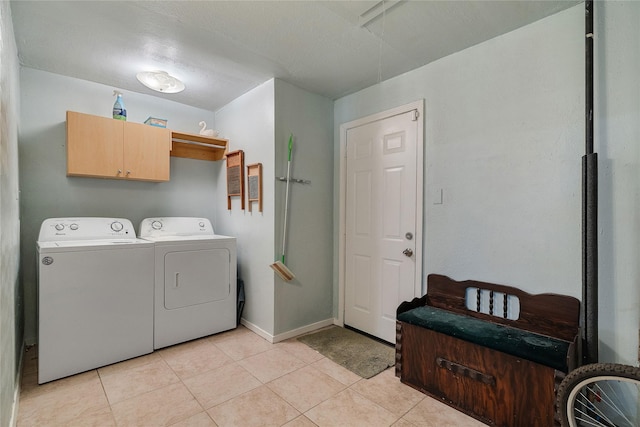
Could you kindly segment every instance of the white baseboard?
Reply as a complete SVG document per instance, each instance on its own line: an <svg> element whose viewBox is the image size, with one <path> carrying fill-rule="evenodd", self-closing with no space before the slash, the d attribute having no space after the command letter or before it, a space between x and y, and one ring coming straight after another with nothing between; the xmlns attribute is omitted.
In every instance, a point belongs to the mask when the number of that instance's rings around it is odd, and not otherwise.
<svg viewBox="0 0 640 427"><path fill-rule="evenodd" d="M19 399L21 388L22 373L24 357L25 349L25 343L23 342L21 349L18 364L18 368L16 376L15 388L14 393L11 418L9 425L11 427L16 427L17 423L18 414L19 408Z"/></svg>
<svg viewBox="0 0 640 427"><path fill-rule="evenodd" d="M272 343L274 342L273 339L274 337L256 325L249 322L246 319L242 318L241 319L240 323L250 330L257 334L268 341Z"/></svg>
<svg viewBox="0 0 640 427"><path fill-rule="evenodd" d="M272 343L276 343L282 341L302 335L330 325L338 324L336 319L333 318L327 319L289 331L274 336L270 334L254 324L251 323L242 317L241 324L268 341Z"/></svg>
<svg viewBox="0 0 640 427"><path fill-rule="evenodd" d="M282 341L302 335L334 324L334 318L329 318L331 319L327 319L289 331L279 334L274 337L274 343Z"/></svg>

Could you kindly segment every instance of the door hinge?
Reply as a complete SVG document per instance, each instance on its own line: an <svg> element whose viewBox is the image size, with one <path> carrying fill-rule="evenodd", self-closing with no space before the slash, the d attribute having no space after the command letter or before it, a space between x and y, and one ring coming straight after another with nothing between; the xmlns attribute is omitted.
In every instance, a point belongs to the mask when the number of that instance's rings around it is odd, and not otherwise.
<svg viewBox="0 0 640 427"><path fill-rule="evenodd" d="M419 110L412 110L412 121L417 121L420 115L418 111Z"/></svg>

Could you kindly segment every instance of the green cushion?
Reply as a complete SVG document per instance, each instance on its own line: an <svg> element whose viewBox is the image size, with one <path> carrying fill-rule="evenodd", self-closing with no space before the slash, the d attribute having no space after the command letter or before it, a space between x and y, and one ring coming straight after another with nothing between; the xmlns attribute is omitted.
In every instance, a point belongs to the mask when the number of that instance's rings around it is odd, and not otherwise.
<svg viewBox="0 0 640 427"><path fill-rule="evenodd" d="M565 341L515 328L502 325L428 306L422 306L397 315L399 321L422 327L524 359L532 361L561 371L568 372L566 358L570 343Z"/></svg>

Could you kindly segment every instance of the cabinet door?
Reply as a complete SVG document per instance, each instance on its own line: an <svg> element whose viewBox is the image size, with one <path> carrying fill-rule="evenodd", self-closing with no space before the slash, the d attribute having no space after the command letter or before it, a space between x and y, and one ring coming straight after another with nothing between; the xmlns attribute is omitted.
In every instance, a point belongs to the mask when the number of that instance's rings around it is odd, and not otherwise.
<svg viewBox="0 0 640 427"><path fill-rule="evenodd" d="M169 129L161 128L135 123L125 123L124 130L124 173L126 178L138 180L161 181L169 181L169 175L171 143L171 132Z"/></svg>
<svg viewBox="0 0 640 427"><path fill-rule="evenodd" d="M123 149L123 122L107 118L68 111L67 116L67 176L84 176L118 178L124 178Z"/></svg>

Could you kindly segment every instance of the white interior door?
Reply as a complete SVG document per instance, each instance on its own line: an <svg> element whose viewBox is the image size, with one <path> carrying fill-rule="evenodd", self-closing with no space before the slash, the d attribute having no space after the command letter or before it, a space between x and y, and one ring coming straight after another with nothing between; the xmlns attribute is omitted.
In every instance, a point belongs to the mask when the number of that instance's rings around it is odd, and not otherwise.
<svg viewBox="0 0 640 427"><path fill-rule="evenodd" d="M419 121L415 110L406 112L347 129L346 136L345 243L345 282L344 323L389 342L395 342L395 314L397 306L403 301L410 300L415 296L416 282L416 254L421 252L416 246L416 234L421 229L418 225L418 203L421 199L417 194L418 165L422 165L421 152L418 148L418 131Z"/></svg>

